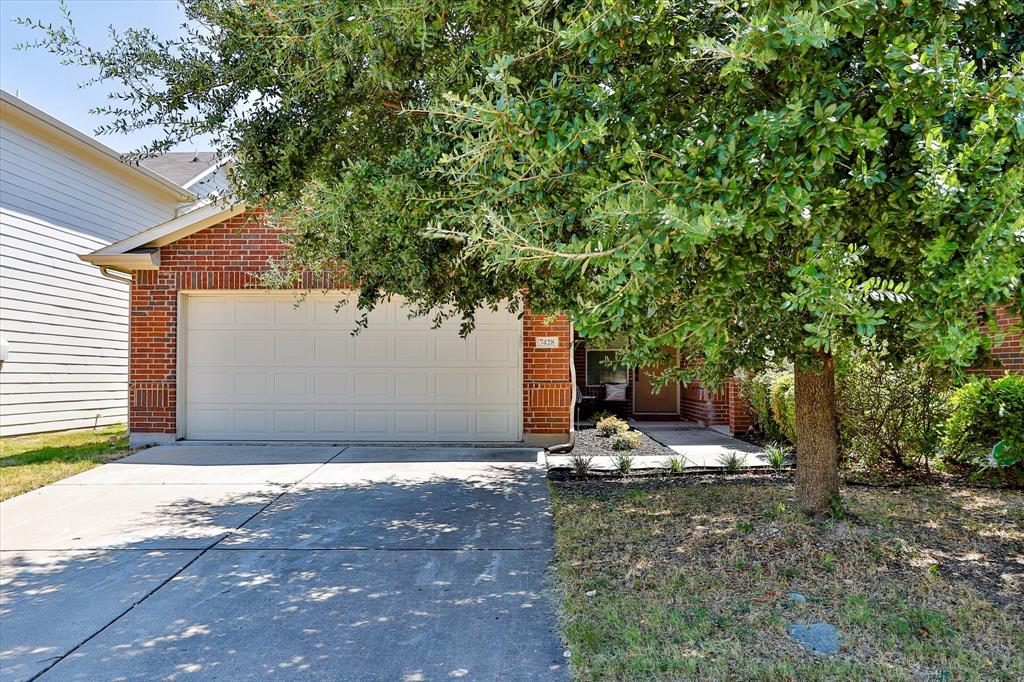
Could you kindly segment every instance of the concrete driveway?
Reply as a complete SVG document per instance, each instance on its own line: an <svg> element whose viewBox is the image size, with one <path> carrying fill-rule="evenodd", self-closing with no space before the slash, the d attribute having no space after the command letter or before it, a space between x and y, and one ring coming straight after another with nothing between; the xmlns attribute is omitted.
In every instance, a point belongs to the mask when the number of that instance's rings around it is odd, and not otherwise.
<svg viewBox="0 0 1024 682"><path fill-rule="evenodd" d="M334 680L568 679L552 605L545 592L553 541L548 492L534 449L190 445L153 448L0 504L0 677L5 680L232 680L264 678Z"/></svg>

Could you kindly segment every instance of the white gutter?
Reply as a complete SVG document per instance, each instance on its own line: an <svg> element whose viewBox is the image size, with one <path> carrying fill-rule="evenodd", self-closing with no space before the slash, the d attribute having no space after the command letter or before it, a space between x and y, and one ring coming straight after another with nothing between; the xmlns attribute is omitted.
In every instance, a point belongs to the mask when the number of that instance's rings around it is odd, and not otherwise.
<svg viewBox="0 0 1024 682"><path fill-rule="evenodd" d="M116 275L110 272L106 266L100 266L99 269L101 275L109 279L130 285L134 281L131 275Z"/></svg>

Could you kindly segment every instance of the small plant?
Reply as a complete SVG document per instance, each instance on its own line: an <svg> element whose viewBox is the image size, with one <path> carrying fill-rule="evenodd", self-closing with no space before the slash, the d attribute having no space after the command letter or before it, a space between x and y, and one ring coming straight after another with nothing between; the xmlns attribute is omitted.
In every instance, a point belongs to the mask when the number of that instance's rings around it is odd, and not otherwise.
<svg viewBox="0 0 1024 682"><path fill-rule="evenodd" d="M670 457L667 461L667 466L671 473L676 474L684 473L685 467L685 460L681 457Z"/></svg>
<svg viewBox="0 0 1024 682"><path fill-rule="evenodd" d="M619 473L624 475L629 473L632 470L634 459L632 455L624 454L618 454L613 457L617 469Z"/></svg>
<svg viewBox="0 0 1024 682"><path fill-rule="evenodd" d="M727 472L734 473L739 471L746 464L747 454L734 450L720 455L718 459L719 464L724 467Z"/></svg>
<svg viewBox="0 0 1024 682"><path fill-rule="evenodd" d="M769 464L774 470L779 471L783 469L787 463L789 452L783 445L775 441L764 445L764 455Z"/></svg>
<svg viewBox="0 0 1024 682"><path fill-rule="evenodd" d="M617 417L614 413L608 410L598 410L591 414L590 419L596 424L601 421L610 417Z"/></svg>
<svg viewBox="0 0 1024 682"><path fill-rule="evenodd" d="M577 453L573 453L570 458L571 465L575 473L582 476L587 474L590 470L593 459L594 456Z"/></svg>
<svg viewBox="0 0 1024 682"><path fill-rule="evenodd" d="M628 431L629 427L625 421L615 416L609 416L597 422L596 427L597 431L602 435L608 437Z"/></svg>
<svg viewBox="0 0 1024 682"><path fill-rule="evenodd" d="M637 448L640 443L640 432L636 431L626 431L614 435L611 439L611 446L613 450L632 450Z"/></svg>

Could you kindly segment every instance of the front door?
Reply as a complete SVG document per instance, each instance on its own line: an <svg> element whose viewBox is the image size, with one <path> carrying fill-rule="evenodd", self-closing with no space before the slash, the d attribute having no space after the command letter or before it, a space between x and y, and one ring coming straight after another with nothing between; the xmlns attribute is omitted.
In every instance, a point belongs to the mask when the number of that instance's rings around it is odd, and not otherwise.
<svg viewBox="0 0 1024 682"><path fill-rule="evenodd" d="M653 386L653 380L671 365L657 366L639 369L635 373L634 398L634 414L679 414L679 395L677 383L669 383L656 393Z"/></svg>

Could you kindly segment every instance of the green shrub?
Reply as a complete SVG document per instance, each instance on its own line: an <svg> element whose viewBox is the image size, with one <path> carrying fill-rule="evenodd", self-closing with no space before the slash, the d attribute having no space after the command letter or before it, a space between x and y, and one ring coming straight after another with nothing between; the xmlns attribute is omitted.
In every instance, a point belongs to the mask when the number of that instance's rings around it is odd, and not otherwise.
<svg viewBox="0 0 1024 682"><path fill-rule="evenodd" d="M777 374L769 390L770 413L775 426L783 436L792 443L796 443L797 438L796 425L795 386L793 373L789 372L784 374Z"/></svg>
<svg viewBox="0 0 1024 682"><path fill-rule="evenodd" d="M942 426L948 414L949 381L946 375L928 366L926 362L913 358L898 362L889 359L883 348L875 346L864 346L844 350L837 354L836 379L836 402L841 448L846 460L869 467L885 462L901 469L923 462L937 453L942 433Z"/></svg>
<svg viewBox="0 0 1024 682"><path fill-rule="evenodd" d="M590 470L594 456L577 453L573 453L570 458L571 464L574 471L577 475L586 475Z"/></svg>
<svg viewBox="0 0 1024 682"><path fill-rule="evenodd" d="M982 378L966 384L955 391L950 401L951 413L945 424L943 446L947 457L960 462L991 468L1013 469L1018 478L1024 474L1024 376L1008 375L996 380Z"/></svg>
<svg viewBox="0 0 1024 682"><path fill-rule="evenodd" d="M741 395L752 408L757 417L759 427L766 437L777 439L784 437L782 430L772 416L770 396L772 385L781 378L792 375L793 370L792 365L771 365L759 372L739 371L736 376Z"/></svg>
<svg viewBox="0 0 1024 682"><path fill-rule="evenodd" d="M597 422L596 427L597 431L602 435L608 437L628 431L629 427L625 421L615 416L609 416Z"/></svg>
<svg viewBox="0 0 1024 682"><path fill-rule="evenodd" d="M841 452L846 460L870 467L886 462L902 468L923 461L937 453L948 409L949 381L943 374L931 368L922 360L911 358L902 362L893 361L882 344L862 345L845 344L834 349L836 368L836 404ZM756 412L762 432L769 440L797 442L794 371L790 365L771 365L758 374L738 374L741 391Z"/></svg>
<svg viewBox="0 0 1024 682"><path fill-rule="evenodd" d="M626 474L630 472L633 466L633 456L625 454L618 454L614 456L614 460L619 473Z"/></svg>
<svg viewBox="0 0 1024 682"><path fill-rule="evenodd" d="M739 451L729 451L717 457L719 464L724 467L727 472L734 473L740 471L746 464L747 454Z"/></svg>
<svg viewBox="0 0 1024 682"><path fill-rule="evenodd" d="M764 445L764 452L765 458L769 464L774 470L779 471L786 467L789 455L789 451L781 444L773 441Z"/></svg>
<svg viewBox="0 0 1024 682"><path fill-rule="evenodd" d="M630 450L635 449L639 446L641 435L639 431L627 431L615 434L611 438L611 448L614 450Z"/></svg>

